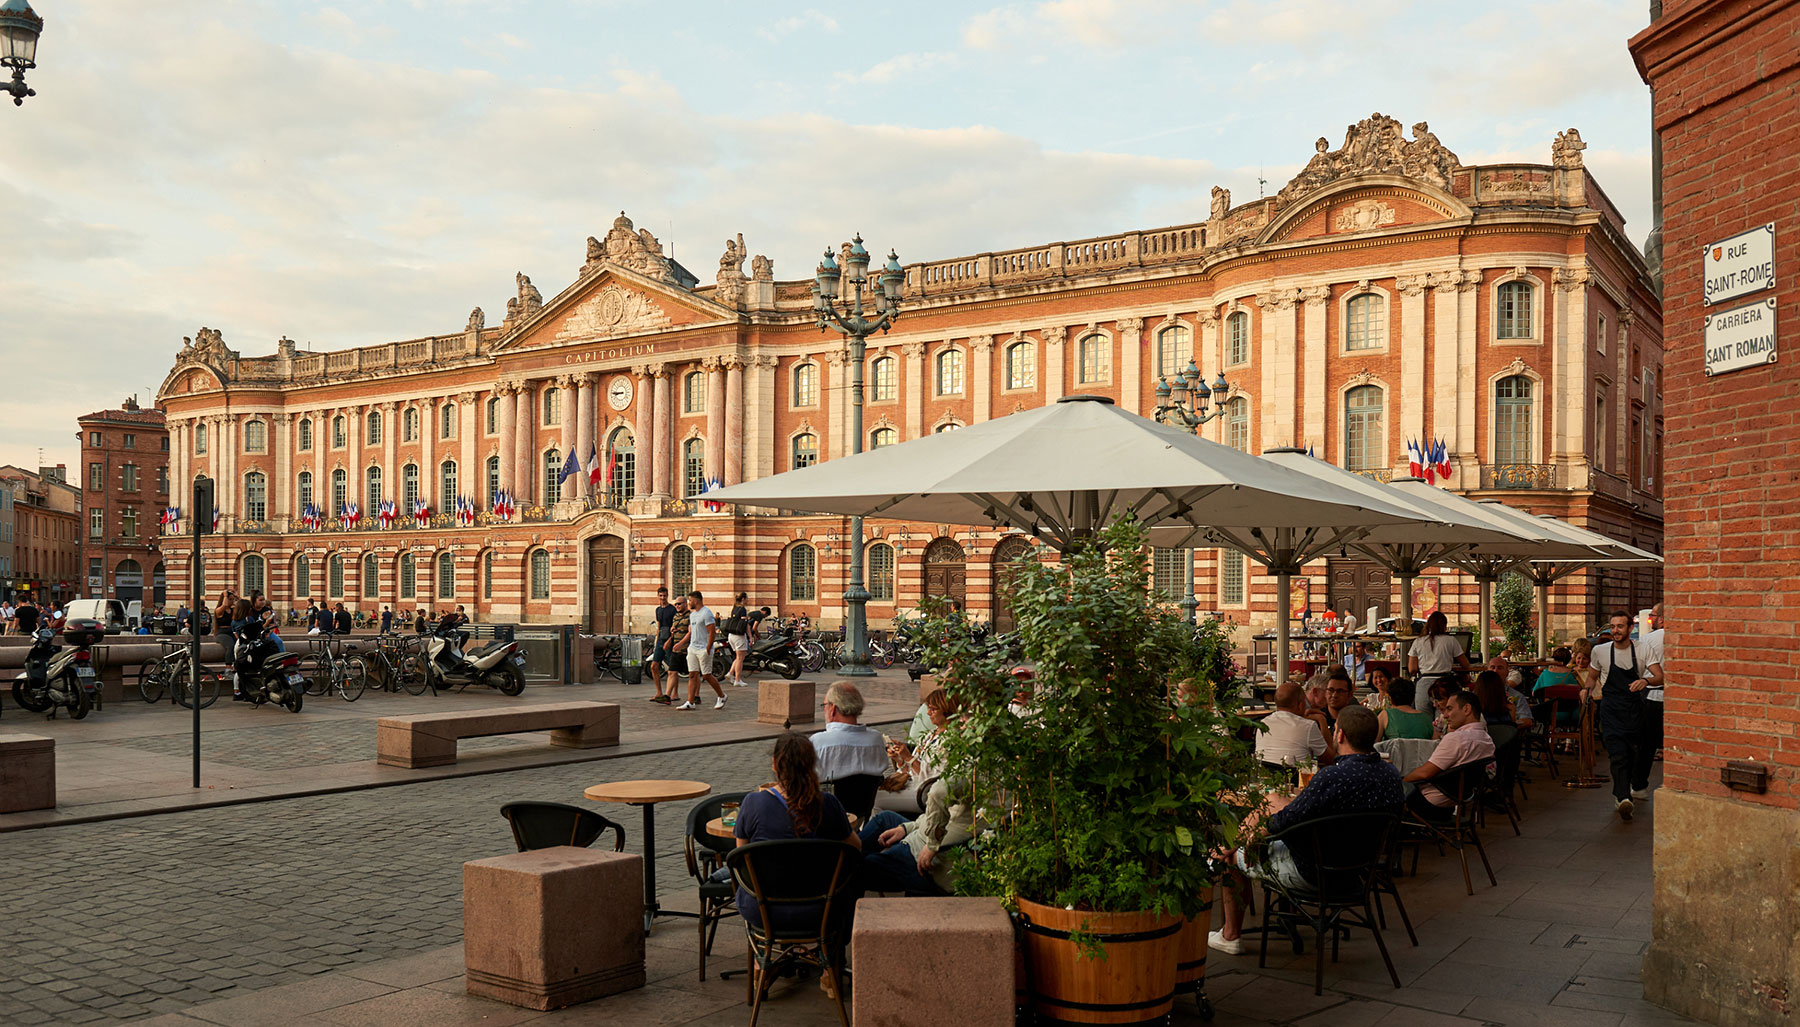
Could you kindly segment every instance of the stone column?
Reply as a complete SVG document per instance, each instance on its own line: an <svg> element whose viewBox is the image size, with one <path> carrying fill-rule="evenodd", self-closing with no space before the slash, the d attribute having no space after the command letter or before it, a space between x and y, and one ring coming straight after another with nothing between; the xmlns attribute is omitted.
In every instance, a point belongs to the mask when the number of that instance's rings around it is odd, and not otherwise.
<svg viewBox="0 0 1800 1027"><path fill-rule="evenodd" d="M675 451L673 393L670 370L666 365L658 364L651 367L655 382L654 393L654 432L657 457L655 472L655 495L666 497L672 496L676 479L675 470L680 458Z"/></svg>
<svg viewBox="0 0 1800 1027"><path fill-rule="evenodd" d="M744 443L746 480L754 480L775 473L778 442L775 437L775 416L782 392L777 383L778 360L774 355L759 355L751 357L751 365L745 392L745 439Z"/></svg>
<svg viewBox="0 0 1800 1027"><path fill-rule="evenodd" d="M292 446L292 415L283 412L274 414L271 419L270 444L274 459L273 479L269 497L269 519L286 518L291 510Z"/></svg>
<svg viewBox="0 0 1800 1027"><path fill-rule="evenodd" d="M1266 329L1271 332L1273 346L1264 348L1267 367L1265 371L1266 395L1263 402L1265 431L1263 449L1275 445L1293 445L1297 438L1295 421L1298 408L1296 320L1294 309L1299 297L1298 289L1281 288L1273 291L1264 308Z"/></svg>
<svg viewBox="0 0 1800 1027"><path fill-rule="evenodd" d="M536 386L529 379L518 388L515 399L515 431L516 449L513 455L517 500L521 509L532 505L538 492L536 485L536 424L533 418L533 394Z"/></svg>
<svg viewBox="0 0 1800 1027"><path fill-rule="evenodd" d="M421 425L419 458L420 464L420 498L431 505L434 513L443 512L438 510L436 441L440 428L437 415L437 398L427 397L419 401ZM398 515L409 522L414 512L410 509L398 509ZM404 505L404 498L398 500L398 505Z"/></svg>
<svg viewBox="0 0 1800 1027"><path fill-rule="evenodd" d="M1546 340L1550 343L1557 367L1550 386L1553 426L1550 443L1541 447L1544 462L1560 464L1567 468L1585 461L1585 438L1591 430L1586 423L1592 420L1588 398L1588 361L1586 291L1589 273L1585 267L1558 269L1553 273L1556 291L1556 332ZM1623 372L1617 379L1628 387L1618 390L1619 400L1614 406L1622 417L1632 408L1628 398L1635 383L1629 379L1629 340L1623 340L1619 348ZM1621 323L1628 329L1631 322L1622 310ZM1641 473L1633 487L1641 487ZM1628 419L1621 430L1629 431Z"/></svg>
<svg viewBox="0 0 1800 1027"><path fill-rule="evenodd" d="M992 418L993 382L993 340L991 335L982 335L971 339L969 353L973 402L972 411L972 423L980 423Z"/></svg>
<svg viewBox="0 0 1800 1027"><path fill-rule="evenodd" d="M1196 362L1202 371L1202 380L1209 382L1215 381L1223 366L1223 356L1220 344L1220 318L1215 310L1209 308L1199 312L1197 319L1198 333ZM1225 418L1221 416L1213 419L1202 428L1203 437L1215 442L1223 443L1225 438ZM1215 405L1219 399L1215 396Z"/></svg>
<svg viewBox="0 0 1800 1027"><path fill-rule="evenodd" d="M1118 384L1121 408L1133 413L1140 413L1142 401L1145 392L1142 368L1142 332L1143 322L1141 317L1120 318L1117 323L1120 339L1120 371Z"/></svg>
<svg viewBox="0 0 1800 1027"><path fill-rule="evenodd" d="M457 394L459 421L457 427L460 439L459 454L459 490L470 498L479 511L485 501L486 472L485 465L480 459L478 447L479 431L479 395L473 391Z"/></svg>
<svg viewBox="0 0 1800 1027"><path fill-rule="evenodd" d="M240 415L230 414L218 418L215 436L215 453L213 464L218 470L216 474L216 500L223 524L238 514L237 504L239 492L236 480L236 427Z"/></svg>
<svg viewBox="0 0 1800 1027"><path fill-rule="evenodd" d="M652 366L640 365L631 370L635 378L634 387L635 419L633 431L636 456L634 496L649 496L656 491L655 468L659 457L656 416L658 411L654 394L655 388Z"/></svg>
<svg viewBox="0 0 1800 1027"><path fill-rule="evenodd" d="M1305 305L1303 317L1305 337L1303 345L1303 362L1305 374L1303 422L1303 441L1296 441L1296 445L1313 447L1322 458L1334 451L1328 444L1326 433L1328 398L1327 365L1331 344L1327 334L1327 314L1331 291L1329 286L1318 286L1301 290Z"/></svg>
<svg viewBox="0 0 1800 1027"><path fill-rule="evenodd" d="M514 397L515 386L507 381L493 385L493 395L496 399L497 429L497 451L500 458L499 477L501 489L516 490L516 401Z"/></svg>
<svg viewBox="0 0 1800 1027"><path fill-rule="evenodd" d="M1432 274L1430 283L1433 291L1432 339L1430 349L1433 364L1431 372L1432 390L1431 432L1434 438L1443 438L1450 453L1455 453L1459 446L1460 419L1455 348L1457 333L1460 271Z"/></svg>
<svg viewBox="0 0 1800 1027"><path fill-rule="evenodd" d="M924 363L925 346L921 343L912 342L901 345L901 352L905 362L905 381L902 385L901 393L905 405L904 418L904 439L919 438L922 431L923 407L934 386L925 376Z"/></svg>
<svg viewBox="0 0 1800 1027"><path fill-rule="evenodd" d="M1060 325L1042 328L1044 356L1043 369L1045 404L1054 403L1064 395L1065 383L1065 354L1066 328Z"/></svg>
<svg viewBox="0 0 1800 1027"><path fill-rule="evenodd" d="M745 439L743 362L737 355L724 358L725 378L725 415L723 480L726 486L743 482L743 451Z"/></svg>
<svg viewBox="0 0 1800 1027"><path fill-rule="evenodd" d="M1457 436L1454 447L1458 472L1456 487L1468 488L1478 484L1462 479L1462 469L1472 467L1477 460L1476 447L1477 333L1477 293L1481 286L1483 276L1480 271L1464 272L1458 287L1458 321L1456 337L1457 371Z"/></svg>
<svg viewBox="0 0 1800 1027"><path fill-rule="evenodd" d="M397 451L397 439L399 435L399 404L390 402L380 405L384 423L382 463L382 499L394 499L397 495L398 474ZM364 510L365 516L373 518L379 510ZM411 511L398 511L404 516ZM421 436L425 426L421 424Z"/></svg>
<svg viewBox="0 0 1800 1027"><path fill-rule="evenodd" d="M363 463L361 455L364 408L359 406L345 409L344 413L346 420L346 448L345 452L346 484L346 501L356 503L365 519L371 516L373 512L363 508L366 497L363 493Z"/></svg>
<svg viewBox="0 0 1800 1027"><path fill-rule="evenodd" d="M1427 389L1425 370L1426 356L1424 292L1428 284L1428 276L1421 274L1397 278L1397 286L1401 295L1400 363L1401 371L1400 440L1418 439L1423 443L1428 437L1424 417L1425 396ZM1390 464L1397 458L1391 451L1387 457Z"/></svg>
<svg viewBox="0 0 1800 1027"><path fill-rule="evenodd" d="M573 493L575 497L585 496L589 491L586 469L590 457L598 449L596 437L597 421L595 375L588 373L580 373L572 376L577 392L577 414L576 435L577 457L582 463L584 469ZM602 468L604 474L604 457L602 457Z"/></svg>
<svg viewBox="0 0 1800 1027"><path fill-rule="evenodd" d="M331 498L327 458L331 443L330 424L333 412L327 408L313 412L314 427L313 436L313 482L314 504L323 516L335 515L330 503Z"/></svg>
<svg viewBox="0 0 1800 1027"><path fill-rule="evenodd" d="M188 461L187 449L189 432L186 421L176 420L169 422L170 440L170 495L168 505L186 510L189 500L186 469Z"/></svg>
<svg viewBox="0 0 1800 1027"><path fill-rule="evenodd" d="M726 416L725 376L722 363L719 358L711 357L704 362L707 384L707 405L706 480L724 480Z"/></svg>
<svg viewBox="0 0 1800 1027"><path fill-rule="evenodd" d="M849 454L853 451L849 436L850 419L847 415L849 392L845 371L846 355L842 349L827 353L822 365L819 398L826 412L826 427L824 445L819 458L823 461Z"/></svg>

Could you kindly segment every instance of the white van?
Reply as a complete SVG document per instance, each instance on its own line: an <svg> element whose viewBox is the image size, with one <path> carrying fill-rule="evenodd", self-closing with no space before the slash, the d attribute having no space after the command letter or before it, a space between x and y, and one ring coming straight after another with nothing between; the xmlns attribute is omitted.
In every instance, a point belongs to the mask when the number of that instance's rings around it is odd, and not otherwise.
<svg viewBox="0 0 1800 1027"><path fill-rule="evenodd" d="M101 622L107 633L114 634L134 629L134 621L128 620L127 606L118 600L98 599L76 599L69 602L65 608L66 620L89 619ZM140 606L135 600L131 606Z"/></svg>

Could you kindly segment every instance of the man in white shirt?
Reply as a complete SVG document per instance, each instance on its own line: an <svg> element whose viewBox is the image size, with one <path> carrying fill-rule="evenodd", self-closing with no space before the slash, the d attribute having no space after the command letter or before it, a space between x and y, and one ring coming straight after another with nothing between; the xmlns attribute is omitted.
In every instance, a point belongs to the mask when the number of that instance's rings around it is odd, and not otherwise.
<svg viewBox="0 0 1800 1027"><path fill-rule="evenodd" d="M814 734L810 739L818 758L817 775L821 782L830 782L853 776L883 777L895 770L880 733L857 722L864 707L864 699L852 682L837 681L829 684L823 703L827 723L824 731Z"/></svg>
<svg viewBox="0 0 1800 1027"><path fill-rule="evenodd" d="M1306 759L1314 759L1323 764L1329 764L1336 755L1319 721L1305 716L1304 692L1296 682L1286 682L1278 687L1274 697L1276 709L1262 720L1265 729L1256 736L1256 754L1259 761L1271 764L1296 765Z"/></svg>
<svg viewBox="0 0 1800 1027"><path fill-rule="evenodd" d="M1637 778L1637 750L1641 748L1646 691L1663 686L1661 655L1652 651L1648 640L1630 638L1632 617L1621 610L1610 617L1611 643L1595 646L1590 658L1591 666L1598 672L1602 687L1598 718L1602 740L1608 754L1617 813L1624 822L1631 819L1634 800L1649 799L1648 780L1649 759L1642 762L1645 778Z"/></svg>
<svg viewBox="0 0 1800 1027"><path fill-rule="evenodd" d="M1644 691L1643 724L1642 736L1635 758L1633 780L1635 789L1641 782L1642 798L1648 798L1650 770L1660 752L1663 740L1664 682L1660 680ZM1659 602L1651 609L1650 620L1651 631L1643 637L1654 663L1660 667L1665 663L1664 632L1665 621L1664 604ZM1634 790L1634 798L1639 797Z"/></svg>
<svg viewBox="0 0 1800 1027"><path fill-rule="evenodd" d="M700 683L703 678L718 696L713 709L722 709L726 703L726 697L717 678L711 671L711 658L718 630L717 620L710 608L704 605L702 594L696 590L689 594L689 632L686 656L689 673L689 694L686 702L675 708L683 710L696 709Z"/></svg>

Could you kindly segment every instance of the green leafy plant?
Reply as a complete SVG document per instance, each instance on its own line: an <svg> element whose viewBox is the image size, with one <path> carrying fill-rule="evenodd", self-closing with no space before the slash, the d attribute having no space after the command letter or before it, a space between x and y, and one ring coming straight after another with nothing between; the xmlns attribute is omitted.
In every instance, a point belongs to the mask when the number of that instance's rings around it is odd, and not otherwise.
<svg viewBox="0 0 1800 1027"><path fill-rule="evenodd" d="M925 656L961 709L945 741L953 775L967 780L977 808L983 811L976 843L958 857L957 888L963 894L996 895L1087 911L1197 914L1208 899L1220 862L1238 845L1242 821L1263 803L1271 782L1237 732L1252 723L1236 714L1230 679L1229 625L1208 622L1197 629L1150 589L1144 532L1128 520L1103 529L1093 544L1067 553L1059 564L1023 560L1013 570L1011 605L1026 657L1035 667L1035 691L1022 713L1009 707L1021 698L1010 660L977 644L945 606L927 606Z"/></svg>
<svg viewBox="0 0 1800 1027"><path fill-rule="evenodd" d="M1501 578L1495 587L1493 601L1494 617L1504 633L1508 649L1515 654L1535 652L1535 637L1533 624L1534 592L1532 584L1528 578L1516 572L1509 572Z"/></svg>

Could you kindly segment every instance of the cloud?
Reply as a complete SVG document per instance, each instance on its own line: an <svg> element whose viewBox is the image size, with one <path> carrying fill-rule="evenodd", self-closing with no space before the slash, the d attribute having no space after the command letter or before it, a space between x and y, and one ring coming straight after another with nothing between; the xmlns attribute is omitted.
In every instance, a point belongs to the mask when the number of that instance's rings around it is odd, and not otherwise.
<svg viewBox="0 0 1800 1027"><path fill-rule="evenodd" d="M886 84L899 80L912 78L935 67L954 61L954 55L946 52L921 52L900 54L880 62L857 74L840 73L837 77L840 82L853 83Z"/></svg>
<svg viewBox="0 0 1800 1027"><path fill-rule="evenodd" d="M815 28L825 32L834 33L839 30L839 24L835 18L815 9L808 9L800 14L779 19L757 30L757 34L768 41L777 42L795 33L808 28Z"/></svg>
<svg viewBox="0 0 1800 1027"><path fill-rule="evenodd" d="M966 46L980 50L1033 49L1047 46L1112 52L1143 45L1144 41L1180 37L1179 21L1204 7L1198 0L1050 0L1033 4L1015 3L976 13L963 24L962 39Z"/></svg>

